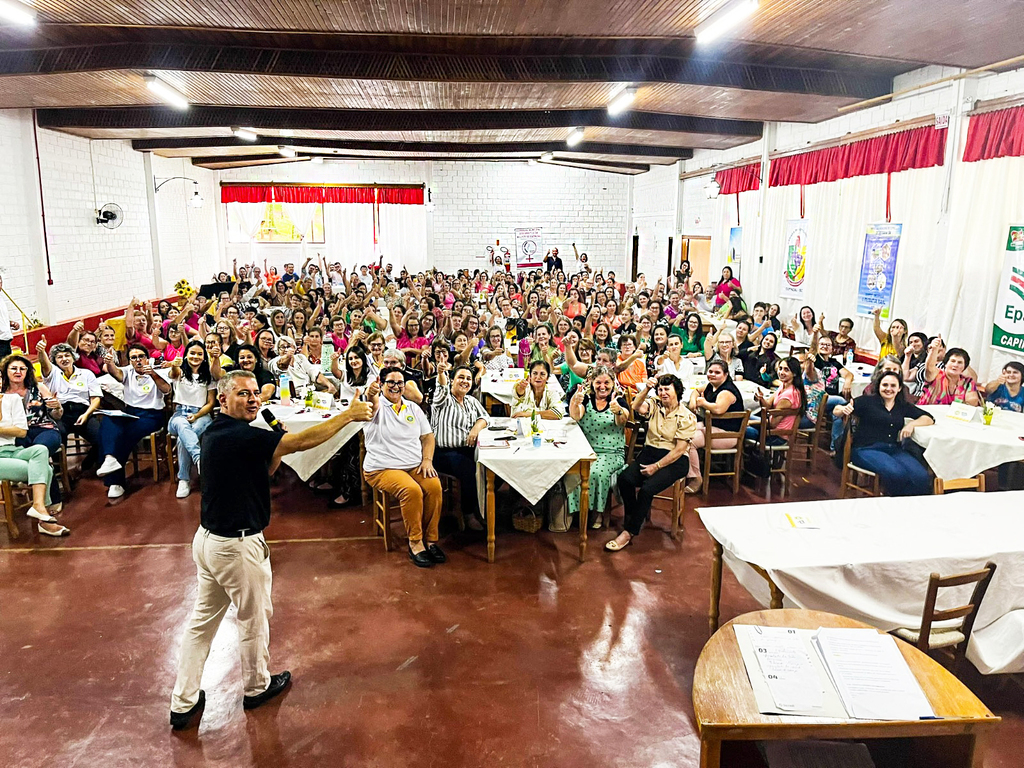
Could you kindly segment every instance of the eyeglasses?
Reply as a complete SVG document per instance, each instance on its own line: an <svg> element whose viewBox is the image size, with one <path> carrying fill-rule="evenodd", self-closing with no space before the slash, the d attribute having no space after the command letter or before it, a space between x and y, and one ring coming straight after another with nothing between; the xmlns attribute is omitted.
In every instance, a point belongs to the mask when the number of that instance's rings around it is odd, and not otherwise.
<svg viewBox="0 0 1024 768"><path fill-rule="evenodd" d="M404 381L386 381L385 386L396 388L400 388L404 386Z"/></svg>
<svg viewBox="0 0 1024 768"><path fill-rule="evenodd" d="M129 358L128 358L130 362L136 362L145 361L147 358L144 356L129 356Z"/></svg>

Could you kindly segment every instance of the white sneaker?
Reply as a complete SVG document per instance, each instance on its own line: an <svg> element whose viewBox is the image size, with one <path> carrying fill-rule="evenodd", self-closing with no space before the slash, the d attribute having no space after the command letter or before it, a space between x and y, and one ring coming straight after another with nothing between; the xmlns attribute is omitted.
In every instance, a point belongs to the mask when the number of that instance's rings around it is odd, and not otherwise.
<svg viewBox="0 0 1024 768"><path fill-rule="evenodd" d="M104 460L103 464L97 469L96 473L99 478L110 474L122 469L123 465L118 462L112 455L107 455Z"/></svg>
<svg viewBox="0 0 1024 768"><path fill-rule="evenodd" d="M119 485L111 485L108 489L108 499L114 499L122 497L125 493L124 487Z"/></svg>
<svg viewBox="0 0 1024 768"><path fill-rule="evenodd" d="M190 481L186 480L179 480L176 493L176 498L180 499L187 498L190 494Z"/></svg>

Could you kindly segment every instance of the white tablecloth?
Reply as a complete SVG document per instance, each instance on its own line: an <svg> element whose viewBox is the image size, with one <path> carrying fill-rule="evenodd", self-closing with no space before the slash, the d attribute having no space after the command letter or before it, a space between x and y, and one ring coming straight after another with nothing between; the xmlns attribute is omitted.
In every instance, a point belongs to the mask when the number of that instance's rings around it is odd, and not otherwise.
<svg viewBox="0 0 1024 768"><path fill-rule="evenodd" d="M960 494L923 497L879 498L705 508L698 510L706 529L724 547L725 561L746 589L767 607L769 594L767 584L746 563L753 563L765 569L794 607L826 611L854 618L886 631L899 627L919 627L930 573L936 572L944 575L972 571L992 560L998 566L975 623L967 658L984 674L1024 672L1024 492L1003 492L980 496ZM940 592L939 607L967 604L972 586ZM810 515L819 529L795 529L785 520L786 513Z"/></svg>
<svg viewBox="0 0 1024 768"><path fill-rule="evenodd" d="M863 395L866 388L870 383L872 374L874 370L874 366L864 363L857 363L855 362L846 368L853 374L854 378L851 388L853 398Z"/></svg>
<svg viewBox="0 0 1024 768"><path fill-rule="evenodd" d="M912 439L925 448L924 456L935 475L944 480L972 477L987 469L1006 463L1024 460L1024 440L1019 439L1024 433L1024 415L1000 409L996 411L991 425L984 425L979 408L974 420L969 423L947 417L951 406L924 406L935 419L935 425L916 428Z"/></svg>
<svg viewBox="0 0 1024 768"><path fill-rule="evenodd" d="M343 446L363 429L367 422L350 422L335 436L315 448L286 455L281 461L294 470L303 481L307 480ZM324 411L310 408L303 413L296 413L301 409L295 406L285 406L278 404L270 404L266 406L291 433L298 433L333 416L337 415L339 411ZM252 422L252 426L265 429L270 428L261 416Z"/></svg>
<svg viewBox="0 0 1024 768"><path fill-rule="evenodd" d="M476 454L478 465L478 491L480 495L480 510L485 509L485 488L483 468L489 469L505 480L531 504L537 503L551 487L567 473L579 460L588 458L596 459L596 455L577 423L570 418L559 421L540 421L544 440L540 448L533 448L531 438L519 436L506 448L478 448ZM551 438L566 444L556 446Z"/></svg>
<svg viewBox="0 0 1024 768"><path fill-rule="evenodd" d="M516 398L513 390L515 383L524 378L524 369L518 368L509 368L500 373L494 372L486 372L481 381L481 391L483 395L487 395L511 407L515 402ZM547 388L553 393L565 404L565 393L555 376L550 376Z"/></svg>

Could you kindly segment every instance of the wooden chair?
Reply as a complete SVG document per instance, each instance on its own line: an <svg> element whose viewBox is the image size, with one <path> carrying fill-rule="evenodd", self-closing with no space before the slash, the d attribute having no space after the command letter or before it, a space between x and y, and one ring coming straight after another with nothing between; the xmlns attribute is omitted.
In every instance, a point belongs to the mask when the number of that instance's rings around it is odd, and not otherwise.
<svg viewBox="0 0 1024 768"><path fill-rule="evenodd" d="M825 406L826 395L819 406L817 418L810 429L798 429L795 454L792 460L794 464L806 465L809 473L814 473L817 468L817 459L819 454L825 454L827 460L830 456L830 448L821 448L822 434L831 441L831 427L832 421L827 414Z"/></svg>
<svg viewBox="0 0 1024 768"><path fill-rule="evenodd" d="M634 458L636 446L640 431L638 422L634 420L628 420L624 426L624 432L626 440L625 466L630 465ZM602 529L606 529L610 526L612 505L610 499L602 520ZM617 486L613 485L611 489L611 493L621 504L621 498L618 491Z"/></svg>
<svg viewBox="0 0 1024 768"><path fill-rule="evenodd" d="M14 518L14 514L30 507L31 503L30 497L25 497L23 482L5 479L0 482L0 495L3 503L8 531L11 540L17 540L20 534L18 526Z"/></svg>
<svg viewBox="0 0 1024 768"><path fill-rule="evenodd" d="M963 478L948 480L943 480L939 478L934 478L934 494L941 495L948 491L967 490L974 490L978 492L986 492L985 477L983 473L971 478Z"/></svg>
<svg viewBox="0 0 1024 768"><path fill-rule="evenodd" d="M963 664L976 616L996 568L994 562L988 562L981 570L943 577L936 573L930 574L920 629L898 628L891 632L925 652L938 651L952 659L955 668ZM944 610L936 610L936 602L939 589L976 584L968 604ZM962 618L958 627L935 627L934 623L951 621Z"/></svg>
<svg viewBox="0 0 1024 768"><path fill-rule="evenodd" d="M375 534L382 537L386 553L393 549L390 528L392 522L391 511L398 508L398 501L388 494L370 485L372 496L372 506Z"/></svg>
<svg viewBox="0 0 1024 768"><path fill-rule="evenodd" d="M55 472L59 472L60 482L65 500L69 499L72 494L72 487L68 465L66 450L63 445L58 448L57 452L52 458Z"/></svg>
<svg viewBox="0 0 1024 768"><path fill-rule="evenodd" d="M852 441L857 425L857 418L851 415L852 422L843 447L843 467L841 481L841 491L840 498L846 498L848 490L870 497L878 497L882 495L879 476L875 472L859 467L851 461ZM866 487L859 484L862 479L870 482L870 487Z"/></svg>
<svg viewBox="0 0 1024 768"><path fill-rule="evenodd" d="M771 488L773 476L782 475L782 491L783 499L791 487L791 471L792 449L796 440L800 417L798 409L770 409L766 412L762 409L758 440L746 438L745 445L759 451L771 465L767 479L767 500L771 501ZM771 428L770 423L777 423L787 417L793 417L792 427L788 429ZM773 444L768 441L771 437L781 438L783 443ZM776 466L776 458L782 455L782 461Z"/></svg>
<svg viewBox="0 0 1024 768"><path fill-rule="evenodd" d="M714 416L709 411L705 411L705 437L703 482L702 495L706 501L709 497L710 477L733 477L732 487L733 495L738 492L742 473L743 453L742 447L751 413L748 409L747 411L727 413L721 416ZM740 421L735 431L721 432L716 433L712 431L712 418L720 422L724 420ZM712 471L714 459L721 458L727 461L732 456L730 471ZM735 447L718 449L712 447L712 439L736 439Z"/></svg>
<svg viewBox="0 0 1024 768"><path fill-rule="evenodd" d="M165 431L164 452L170 479L177 478L178 463L176 445L177 447L177 437L168 431Z"/></svg>
<svg viewBox="0 0 1024 768"><path fill-rule="evenodd" d="M446 514L456 517L459 532L465 531L465 522L462 510L462 491L461 484L458 479L450 475L438 473L442 488L442 516Z"/></svg>
<svg viewBox="0 0 1024 768"><path fill-rule="evenodd" d="M154 482L159 482L161 465L167 460L160 453L165 447L166 428L162 428L144 437L133 450L131 456L133 467L133 474L137 476L140 471L140 463L144 464L148 462L151 467ZM174 477L173 471L170 477Z"/></svg>

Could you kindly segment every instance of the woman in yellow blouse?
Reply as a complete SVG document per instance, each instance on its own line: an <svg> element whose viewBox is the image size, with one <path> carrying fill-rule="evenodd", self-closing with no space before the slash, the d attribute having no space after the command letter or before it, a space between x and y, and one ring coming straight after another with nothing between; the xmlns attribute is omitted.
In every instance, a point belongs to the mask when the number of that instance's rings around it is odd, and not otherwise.
<svg viewBox="0 0 1024 768"><path fill-rule="evenodd" d="M876 308L873 312L874 317L873 326L874 333L880 344L879 360L891 354L902 360L908 341L908 329L906 321L898 318L891 322L887 331L882 330L880 319L881 308Z"/></svg>
<svg viewBox="0 0 1024 768"><path fill-rule="evenodd" d="M688 453L690 444L696 433L697 420L693 413L680 403L683 391L682 382L675 376L667 374L656 379L650 379L646 388L634 398L632 405L635 416L649 420L646 443L639 456L619 476L617 483L623 503L625 516L624 531L604 546L606 550L616 552L628 546L639 533L646 519L655 495L673 485L676 480L685 478L689 468ZM648 397L648 392L656 389L657 401Z"/></svg>

